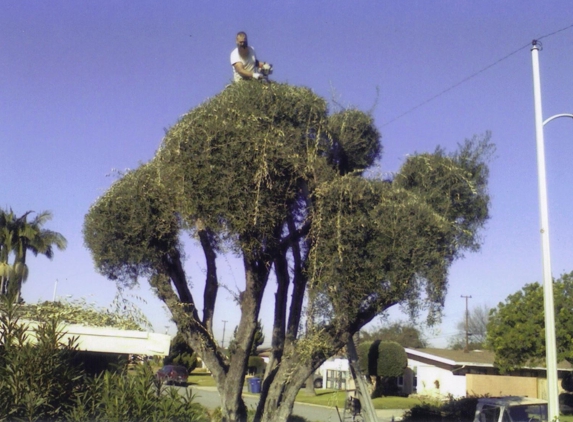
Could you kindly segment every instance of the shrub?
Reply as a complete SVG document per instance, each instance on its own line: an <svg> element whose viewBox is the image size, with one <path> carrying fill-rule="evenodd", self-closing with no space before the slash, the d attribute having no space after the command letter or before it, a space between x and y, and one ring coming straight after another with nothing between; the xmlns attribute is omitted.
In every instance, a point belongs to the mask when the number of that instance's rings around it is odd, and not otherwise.
<svg viewBox="0 0 573 422"><path fill-rule="evenodd" d="M0 420L57 420L73 406L75 392L81 388L83 373L80 368L72 363L76 350L74 341L63 342L63 334L59 329L59 320L55 317L37 325L32 331L30 326L22 322L17 315L19 305L15 304L9 299L3 296L2 301L3 312L0 312Z"/></svg>
<svg viewBox="0 0 573 422"><path fill-rule="evenodd" d="M65 333L61 331L58 320L54 317L34 328L20 321L18 315L18 305L3 297L0 315L0 421L40 421L44 422L61 421L100 421L113 422L136 421L148 422L171 421L187 421L206 422L210 420L205 409L194 401L189 389L183 397L177 389L169 388L156 383L151 367L147 364L140 367L133 376L127 376L126 372L104 372L95 377L89 377L80 366L74 363L78 361L75 340L63 342Z"/></svg>
<svg viewBox="0 0 573 422"><path fill-rule="evenodd" d="M455 399L451 397L444 403L425 403L415 406L404 414L403 422L421 421L428 422L472 422L474 418L478 397L471 397Z"/></svg>
<svg viewBox="0 0 573 422"><path fill-rule="evenodd" d="M210 420L208 413L203 406L193 402L193 396L188 389L185 396L181 395L177 389L165 386L156 382L151 368L147 363L136 369L136 373L132 376L128 376L124 373L112 373L107 371L89 381L85 389L76 401L76 406L67 415L70 422L81 422L86 420L101 421L135 421L148 422L171 421L189 421L206 422Z"/></svg>

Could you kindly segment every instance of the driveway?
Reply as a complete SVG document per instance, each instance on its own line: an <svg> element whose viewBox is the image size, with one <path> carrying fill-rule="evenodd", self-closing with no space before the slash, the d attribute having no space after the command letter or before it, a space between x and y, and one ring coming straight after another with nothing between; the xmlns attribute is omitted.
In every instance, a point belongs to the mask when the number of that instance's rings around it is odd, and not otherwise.
<svg viewBox="0 0 573 422"><path fill-rule="evenodd" d="M295 403L292 414L300 416L311 422L340 422L343 415L343 409L340 409L340 419L336 409L337 408L309 404ZM192 386L191 388L196 401L209 409L213 409L220 406L219 395L215 387L206 387ZM386 409L384 410L377 410L378 422L384 422L399 421L404 413L404 409ZM245 394L243 398L247 407L256 407L258 400L258 396L251 394Z"/></svg>

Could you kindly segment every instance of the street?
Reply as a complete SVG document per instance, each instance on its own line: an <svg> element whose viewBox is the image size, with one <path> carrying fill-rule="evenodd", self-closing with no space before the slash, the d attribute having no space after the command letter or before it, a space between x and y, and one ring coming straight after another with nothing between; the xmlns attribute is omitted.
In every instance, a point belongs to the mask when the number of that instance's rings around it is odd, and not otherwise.
<svg viewBox="0 0 573 422"><path fill-rule="evenodd" d="M340 413L340 419L335 407L329 407L316 405L295 403L293 414L300 416L311 422L340 422L343 415L343 409L339 409ZM201 404L209 409L213 409L220 406L219 395L215 387L204 387L192 386L191 389L195 401ZM404 409L389 409L387 410L377 410L378 422L384 422L399 421L404 412ZM246 393L243 397L246 405L250 408L254 408L258 402L258 396Z"/></svg>

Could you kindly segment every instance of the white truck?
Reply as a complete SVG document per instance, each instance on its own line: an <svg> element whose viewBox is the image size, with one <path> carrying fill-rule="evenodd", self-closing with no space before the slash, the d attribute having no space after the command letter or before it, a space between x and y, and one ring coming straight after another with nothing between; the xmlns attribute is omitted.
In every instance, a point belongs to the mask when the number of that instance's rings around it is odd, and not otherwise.
<svg viewBox="0 0 573 422"><path fill-rule="evenodd" d="M490 397L478 399L474 422L548 422L548 409L547 401L540 399L535 399L526 397L512 396L506 397Z"/></svg>

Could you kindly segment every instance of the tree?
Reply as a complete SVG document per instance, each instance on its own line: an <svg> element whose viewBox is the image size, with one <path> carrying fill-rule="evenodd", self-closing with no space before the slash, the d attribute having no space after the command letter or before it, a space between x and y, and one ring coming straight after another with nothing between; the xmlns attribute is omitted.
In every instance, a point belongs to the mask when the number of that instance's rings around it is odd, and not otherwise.
<svg viewBox="0 0 573 422"><path fill-rule="evenodd" d="M427 343L419 329L411 323L406 323L402 321L398 321L385 325L384 325L374 329L360 332L361 341L368 341L379 340L395 342L406 348L423 348L427 347Z"/></svg>
<svg viewBox="0 0 573 422"><path fill-rule="evenodd" d="M164 358L164 365L173 364L185 366L189 373L197 366L197 357L193 350L189 346L184 337L181 333L177 333L175 337L171 341L169 355Z"/></svg>
<svg viewBox="0 0 573 422"><path fill-rule="evenodd" d="M393 341L386 341L375 340L360 343L357 349L358 355L358 362L361 372L369 376L371 380L374 380L372 395L373 398L383 395L391 395L396 393L397 389L396 378L403 375L405 369L408 363L408 359L403 346Z"/></svg>
<svg viewBox="0 0 573 422"><path fill-rule="evenodd" d="M260 319L257 323L257 327L254 336L250 352L250 356L258 356L257 349L264 343L265 337L263 333L263 327ZM237 349L238 339L237 341L238 331L238 327L235 327L233 334L233 337L229 343L228 350L229 354L234 354Z"/></svg>
<svg viewBox="0 0 573 422"><path fill-rule="evenodd" d="M487 328L487 344L495 353L495 365L499 367L501 371L507 371L527 366L538 364L545 358L545 331L543 301L543 287L538 283L532 283L524 286L522 290L509 296L506 300L492 310ZM570 311L573 307L573 273L564 274L553 282L555 313L555 323L557 351L558 361L565 360L573 364L573 340L571 336L573 329L573 315Z"/></svg>
<svg viewBox="0 0 573 422"><path fill-rule="evenodd" d="M31 252L36 256L40 254L52 259L54 255L54 246L63 251L67 245L66 239L59 233L43 228L44 224L52 218L52 214L47 211L37 213L33 221L28 221L28 217L34 211L28 211L20 217L16 217L13 211L0 210L0 294L13 294L19 299L22 283L26 281L28 276L28 267L26 263L27 253ZM13 262L9 264L9 259L12 254Z"/></svg>
<svg viewBox="0 0 573 422"><path fill-rule="evenodd" d="M483 305L472 308L469 312L467 320L468 342L468 350L474 350L486 348L487 332L487 327L489 319L490 307ZM466 345L466 315L457 323L457 333L450 341L450 348L457 350L465 349Z"/></svg>
<svg viewBox="0 0 573 422"><path fill-rule="evenodd" d="M276 83L268 85L251 82L234 84L182 117L167 133L153 160L124 175L90 208L84 222L84 239L101 274L128 286L145 276L169 309L178 329L214 375L221 400L224 421L246 420L246 410L241 394L263 297L272 270L276 280L270 362L263 380L255 420L284 422L292 410L296 395L307 378L329 357L341 350L355 333L387 308L403 302L414 313L427 309L431 320L439 314L445 295L448 267L465 252L479 249L478 232L488 218L487 169L486 160L493 147L487 138L467 141L452 155L442 150L410 156L391 181L364 177L364 171L375 163L381 152L379 133L370 116L357 110L343 110L329 115L325 101L308 89ZM219 281L217 261L227 250L242 258L245 279L237 298L241 312L235 352L227 358L214 338L212 326ZM198 309L183 268L182 234L191 233L204 251L206 266L202 314Z"/></svg>
<svg viewBox="0 0 573 422"><path fill-rule="evenodd" d="M379 391L381 395L393 395L397 393L397 386L396 379L404 374L404 371L408 364L408 359L404 349L399 343L387 341L381 341L378 346L377 374L377 387L375 391Z"/></svg>

